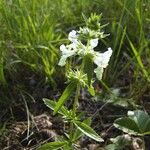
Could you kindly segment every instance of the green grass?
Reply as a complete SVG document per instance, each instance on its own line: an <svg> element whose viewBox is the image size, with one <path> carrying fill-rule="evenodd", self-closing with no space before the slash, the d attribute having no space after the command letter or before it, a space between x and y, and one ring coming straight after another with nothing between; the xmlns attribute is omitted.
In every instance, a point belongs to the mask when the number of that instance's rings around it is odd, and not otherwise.
<svg viewBox="0 0 150 150"><path fill-rule="evenodd" d="M150 53L149 45L150 41L149 37L150 9L150 0L113 0L109 1L103 0L29 0L31 1L23 0L16 0L10 1L0 0L0 51L0 81L3 85L7 82L9 85L8 75L15 79L20 75L22 64L26 66L26 71L29 72L33 71L48 79L53 87L56 83L56 78L62 76L58 72L59 68L57 65L59 58L59 46L66 41L66 36L69 31L73 29L76 29L80 26L84 25L82 14L89 17L91 13L103 14L102 24L109 23L105 30L106 33L110 33L110 36L101 43L99 49L103 50L104 45L112 47L113 51L113 56L110 65L106 71L103 80L108 87L115 87L117 86L124 87L128 86L130 96L135 97L137 100L141 95L139 92L137 96L137 84L140 90L143 83L147 83L143 93L146 91L149 86L149 78L150 70L148 66L150 65ZM124 83L124 78L128 78L129 75L130 80L128 84ZM133 73L129 73L131 69Z"/></svg>
<svg viewBox="0 0 150 150"><path fill-rule="evenodd" d="M8 63L17 65L17 63L21 63L25 64L32 69L33 69L40 72L44 72L47 77L50 78L54 71L55 62L57 61L58 57L58 52L55 46L56 41L60 39L61 33L59 33L55 32L57 24L56 23L53 15L49 9L48 6L48 2L47 0L43 2L39 1L35 1L35 0L28 2L24 0L16 0L11 3L6 2L8 1L3 1L1 9L3 24L4 28L5 27L3 32L5 32L4 39L6 47L6 51L10 51L10 46L11 48L13 61ZM54 44L51 43L53 40Z"/></svg>
<svg viewBox="0 0 150 150"><path fill-rule="evenodd" d="M4 72L4 54L3 50L2 43L0 43L0 83L4 85L6 84L6 82Z"/></svg>

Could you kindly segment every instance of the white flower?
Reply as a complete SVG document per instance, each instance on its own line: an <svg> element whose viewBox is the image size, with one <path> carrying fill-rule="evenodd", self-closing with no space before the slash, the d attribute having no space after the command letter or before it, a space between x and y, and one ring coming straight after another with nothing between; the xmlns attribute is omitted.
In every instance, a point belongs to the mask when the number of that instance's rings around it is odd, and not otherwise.
<svg viewBox="0 0 150 150"><path fill-rule="evenodd" d="M95 52L94 61L95 64L100 67L105 68L107 67L109 60L112 54L112 49L110 48L109 47L107 51L103 53Z"/></svg>
<svg viewBox="0 0 150 150"><path fill-rule="evenodd" d="M83 57L88 54L90 53L90 54L94 55L95 54L94 49L98 44L98 38L96 39L92 39L91 38L90 43L88 47L84 45L80 42L78 44L78 54L79 56L83 56Z"/></svg>
<svg viewBox="0 0 150 150"><path fill-rule="evenodd" d="M98 68L94 69L95 75L96 73L96 77L99 81L100 80L102 79L103 71L104 73L104 68L100 67L96 67Z"/></svg>
<svg viewBox="0 0 150 150"><path fill-rule="evenodd" d="M99 33L98 31L90 30L91 29L84 27L86 28L80 28L80 30L78 31L73 30L69 33L68 38L71 42L71 44L67 45L68 46L62 45L60 46L60 50L62 53L61 59L60 60L58 64L58 65L63 66L67 63L66 62L67 58L73 56L77 55L82 58L90 54L93 59L93 61L97 66L97 68L93 70L96 74L96 77L100 80L102 79L102 75L104 71L104 68L106 68L110 59L110 58L112 54L112 49L110 48L105 52L103 53L95 52L94 49L98 44L98 38L101 33L103 36L103 32ZM85 46L78 38L80 34L90 34L94 37L95 37L94 39L90 39L89 44L88 44Z"/></svg>
<svg viewBox="0 0 150 150"><path fill-rule="evenodd" d="M96 77L100 80L102 79L103 69L107 67L109 61L112 54L112 49L110 48L109 47L107 51L103 53L95 52L94 61L94 62L98 67L93 71L96 73Z"/></svg>
<svg viewBox="0 0 150 150"><path fill-rule="evenodd" d="M92 49L96 47L98 44L98 38L94 39L91 39L90 41L90 45Z"/></svg>
<svg viewBox="0 0 150 150"><path fill-rule="evenodd" d="M69 40L74 43L78 43L78 39L77 41L78 36L79 35L77 35L75 30L73 30L69 33L68 38Z"/></svg>
<svg viewBox="0 0 150 150"><path fill-rule="evenodd" d="M64 44L60 46L60 50L62 53L62 55L60 60L58 64L58 65L63 66L66 64L66 59L71 56L75 55L77 50L76 49L76 45L73 43L67 46L64 45Z"/></svg>

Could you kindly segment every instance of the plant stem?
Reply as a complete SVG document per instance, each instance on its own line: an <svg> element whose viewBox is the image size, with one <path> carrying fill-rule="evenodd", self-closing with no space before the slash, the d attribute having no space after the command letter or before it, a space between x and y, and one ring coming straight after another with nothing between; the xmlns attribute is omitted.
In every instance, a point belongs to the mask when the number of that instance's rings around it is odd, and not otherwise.
<svg viewBox="0 0 150 150"><path fill-rule="evenodd" d="M77 86L76 90L75 97L73 104L73 116L75 117L76 116L76 112L78 104L78 100L80 93L80 83L78 83ZM70 125L71 139L73 137L74 129L74 125L71 121Z"/></svg>
<svg viewBox="0 0 150 150"><path fill-rule="evenodd" d="M75 97L73 105L73 115L75 116L78 104L78 101L80 93L80 84L78 82L77 87Z"/></svg>
<svg viewBox="0 0 150 150"><path fill-rule="evenodd" d="M80 93L80 90L81 86L79 82L77 85L74 101L73 104L73 109L72 107L73 113L74 118L76 115L76 113L78 105L78 101ZM71 122L70 126L71 138L73 137L74 129L74 124ZM85 60L83 59L82 63L80 67L80 71L83 71L84 67Z"/></svg>

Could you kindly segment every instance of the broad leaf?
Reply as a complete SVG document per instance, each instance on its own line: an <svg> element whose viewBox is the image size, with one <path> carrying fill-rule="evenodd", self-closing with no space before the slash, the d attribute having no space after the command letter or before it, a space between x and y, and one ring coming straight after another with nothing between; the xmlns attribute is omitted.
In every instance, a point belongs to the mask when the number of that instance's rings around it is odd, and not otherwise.
<svg viewBox="0 0 150 150"><path fill-rule="evenodd" d="M132 119L128 117L123 117L125 118L120 118L116 120L115 119L114 125L117 129L118 128L124 132L131 134L137 135L141 132L140 131L137 125Z"/></svg>
<svg viewBox="0 0 150 150"><path fill-rule="evenodd" d="M87 75L88 79L88 85L90 86L91 85L91 81L93 77L94 69L93 63L93 59L92 55L88 54L87 54L84 59L84 71Z"/></svg>
<svg viewBox="0 0 150 150"><path fill-rule="evenodd" d="M115 127L120 129L125 132L129 134L139 135L141 136L145 135L150 134L150 118L147 113L143 111L138 110L136 111L128 111L128 117L118 118L120 119L115 120L114 125Z"/></svg>
<svg viewBox="0 0 150 150"><path fill-rule="evenodd" d="M56 107L54 109L54 113L55 115L58 111L63 105L70 96L74 91L76 87L76 83L75 82L71 82L66 88L62 95L61 96L56 104Z"/></svg>
<svg viewBox="0 0 150 150"><path fill-rule="evenodd" d="M99 142L102 142L103 140L92 128L83 122L78 121L74 120L73 122L78 129L86 135L91 138Z"/></svg>
<svg viewBox="0 0 150 150"><path fill-rule="evenodd" d="M128 116L135 121L139 128L142 134L145 134L146 132L150 132L150 117L146 112L139 110L135 110L137 111L128 111Z"/></svg>
<svg viewBox="0 0 150 150"><path fill-rule="evenodd" d="M52 109L53 111L56 106L56 102L52 100L50 100L46 98L43 99L43 100L46 105L51 109ZM67 117L69 115L69 111L67 109L67 107L66 109L63 105L60 110L59 108L58 114L59 113L62 115Z"/></svg>
<svg viewBox="0 0 150 150"><path fill-rule="evenodd" d="M63 142L51 142L43 145L37 150L56 150L61 148L67 145L67 142L65 141Z"/></svg>

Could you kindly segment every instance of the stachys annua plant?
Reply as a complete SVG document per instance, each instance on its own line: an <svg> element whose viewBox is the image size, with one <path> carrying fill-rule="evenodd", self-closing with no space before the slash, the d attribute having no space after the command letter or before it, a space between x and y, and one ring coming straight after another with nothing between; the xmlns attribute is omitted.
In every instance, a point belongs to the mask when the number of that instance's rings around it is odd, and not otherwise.
<svg viewBox="0 0 150 150"><path fill-rule="evenodd" d="M89 19L85 19L86 27L81 27L77 30L72 30L68 35L68 39L70 43L66 45L64 44L60 45L61 56L58 65L62 67L69 63L69 68L66 75L68 79L68 85L57 102L48 99L44 99L45 104L54 111L54 115L58 113L65 119L65 121L69 123L69 129L65 131L64 136L59 138L58 141L48 143L41 146L38 150L46 150L44 149L54 150L58 149L71 150L78 149L77 141L84 135L89 137L98 142L102 142L104 140L90 127L91 121L90 117L83 120L83 112L79 113L78 108L78 103L81 88L86 88L93 97L95 93L92 83L95 82L94 73L97 79L101 81L104 70L108 65L108 63L112 54L112 50L110 47L103 53L94 50L98 45L100 39L104 38L109 34L105 34L102 30L106 25L100 25L101 15L92 14ZM64 106L65 102L69 99L69 97L74 94L74 99L71 110Z"/></svg>

